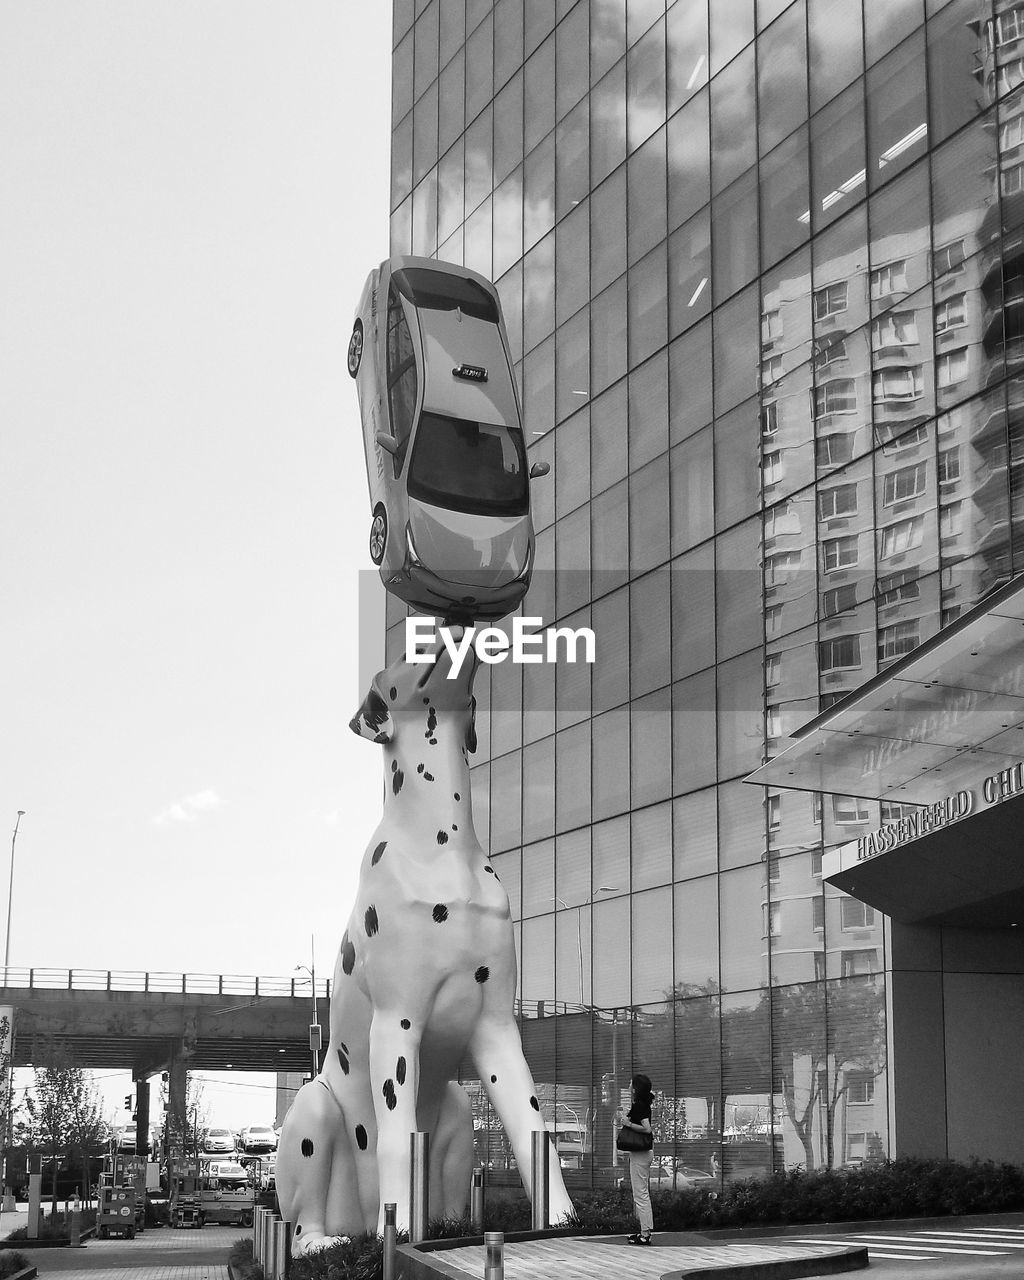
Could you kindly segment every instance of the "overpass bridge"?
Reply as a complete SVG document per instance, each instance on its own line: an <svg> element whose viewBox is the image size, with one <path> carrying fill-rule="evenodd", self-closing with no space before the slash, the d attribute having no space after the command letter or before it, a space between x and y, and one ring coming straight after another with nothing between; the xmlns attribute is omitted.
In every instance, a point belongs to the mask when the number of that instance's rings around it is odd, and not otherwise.
<svg viewBox="0 0 1024 1280"><path fill-rule="evenodd" d="M308 1071L310 1063L309 1026L313 1019L313 997L308 976L295 978L183 973L8 967L0 993L0 1005L14 1008L13 1066L44 1065L54 1046L65 1053L70 1064L91 1069L125 1069L137 1079L168 1070L181 1059L188 1070ZM326 1044L330 981L316 982L316 1011Z"/></svg>

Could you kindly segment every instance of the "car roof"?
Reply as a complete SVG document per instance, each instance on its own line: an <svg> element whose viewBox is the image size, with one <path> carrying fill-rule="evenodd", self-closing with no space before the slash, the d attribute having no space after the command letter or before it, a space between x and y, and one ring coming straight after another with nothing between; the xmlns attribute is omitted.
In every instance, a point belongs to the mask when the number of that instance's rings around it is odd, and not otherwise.
<svg viewBox="0 0 1024 1280"><path fill-rule="evenodd" d="M417 311L423 347L424 375L423 404L425 409L471 420L518 426L520 421L511 372L498 327L492 323L465 315L460 319L457 313L424 308ZM462 364L487 369L487 382L470 381L454 377L452 370Z"/></svg>

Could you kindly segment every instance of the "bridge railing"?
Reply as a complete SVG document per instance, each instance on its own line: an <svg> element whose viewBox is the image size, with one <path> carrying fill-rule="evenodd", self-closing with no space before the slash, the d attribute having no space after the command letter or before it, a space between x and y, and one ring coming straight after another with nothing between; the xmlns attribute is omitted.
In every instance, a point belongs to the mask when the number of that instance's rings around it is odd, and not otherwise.
<svg viewBox="0 0 1024 1280"><path fill-rule="evenodd" d="M310 998L310 977L274 977L243 975L85 969L31 968L0 967L4 989L38 990L104 991L254 997L272 996L281 997ZM317 999L330 997L331 983L329 979L316 981Z"/></svg>

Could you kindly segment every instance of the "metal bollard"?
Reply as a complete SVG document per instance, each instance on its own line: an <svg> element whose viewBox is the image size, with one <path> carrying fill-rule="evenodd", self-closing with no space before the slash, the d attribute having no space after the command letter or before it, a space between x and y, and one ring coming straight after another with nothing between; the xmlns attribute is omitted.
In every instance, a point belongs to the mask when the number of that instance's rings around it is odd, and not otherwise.
<svg viewBox="0 0 1024 1280"><path fill-rule="evenodd" d="M502 1231L485 1232L484 1238L485 1252L484 1280L504 1280L503 1265L503 1253L504 1235Z"/></svg>
<svg viewBox="0 0 1024 1280"><path fill-rule="evenodd" d="M264 1265L264 1272L266 1280L279 1280L277 1268L278 1245L282 1223L280 1218L275 1217L270 1220L268 1236L266 1242L266 1251Z"/></svg>
<svg viewBox="0 0 1024 1280"><path fill-rule="evenodd" d="M471 1220L474 1233L480 1233L483 1229L484 1195L483 1178L483 1168L475 1168L472 1174L471 1199Z"/></svg>
<svg viewBox="0 0 1024 1280"><path fill-rule="evenodd" d="M254 1211L253 1226L252 1254L254 1262L262 1264L262 1250L263 1222L265 1218L271 1211L266 1206L257 1206Z"/></svg>
<svg viewBox="0 0 1024 1280"><path fill-rule="evenodd" d="M290 1271L293 1234L292 1222L284 1220L279 1236L279 1250L277 1265L279 1280L287 1280Z"/></svg>
<svg viewBox="0 0 1024 1280"><path fill-rule="evenodd" d="M385 1221L383 1237L383 1280L395 1280L396 1250L397 1239L396 1220L396 1203L387 1202L384 1206Z"/></svg>
<svg viewBox="0 0 1024 1280"><path fill-rule="evenodd" d="M550 1145L550 1134L546 1131L533 1131L532 1138L531 1208L531 1229L535 1231L548 1229L549 1224L549 1192L550 1178L548 1156Z"/></svg>
<svg viewBox="0 0 1024 1280"><path fill-rule="evenodd" d="M410 1135L411 1156L410 1217L409 1235L411 1243L419 1243L425 1239L427 1228L428 1185L429 1163L429 1134L425 1132L415 1132Z"/></svg>
<svg viewBox="0 0 1024 1280"><path fill-rule="evenodd" d="M261 1263L266 1273L272 1260L271 1243L271 1234L274 1222L279 1219L279 1215L272 1210L268 1210L263 1220L263 1226L260 1244L260 1251Z"/></svg>

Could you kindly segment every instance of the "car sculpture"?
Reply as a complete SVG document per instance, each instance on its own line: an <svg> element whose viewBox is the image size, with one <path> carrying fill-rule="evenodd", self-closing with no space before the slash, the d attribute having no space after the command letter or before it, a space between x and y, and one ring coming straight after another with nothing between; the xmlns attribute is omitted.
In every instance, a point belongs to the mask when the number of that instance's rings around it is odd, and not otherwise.
<svg viewBox="0 0 1024 1280"><path fill-rule="evenodd" d="M387 589L413 608L452 623L496 620L515 610L529 587L535 552L528 481L549 471L547 462L528 467L520 403L499 298L493 285L484 276L460 266L423 257L392 257L370 273L359 302L347 358L348 372L356 380L371 504L369 551Z"/></svg>

